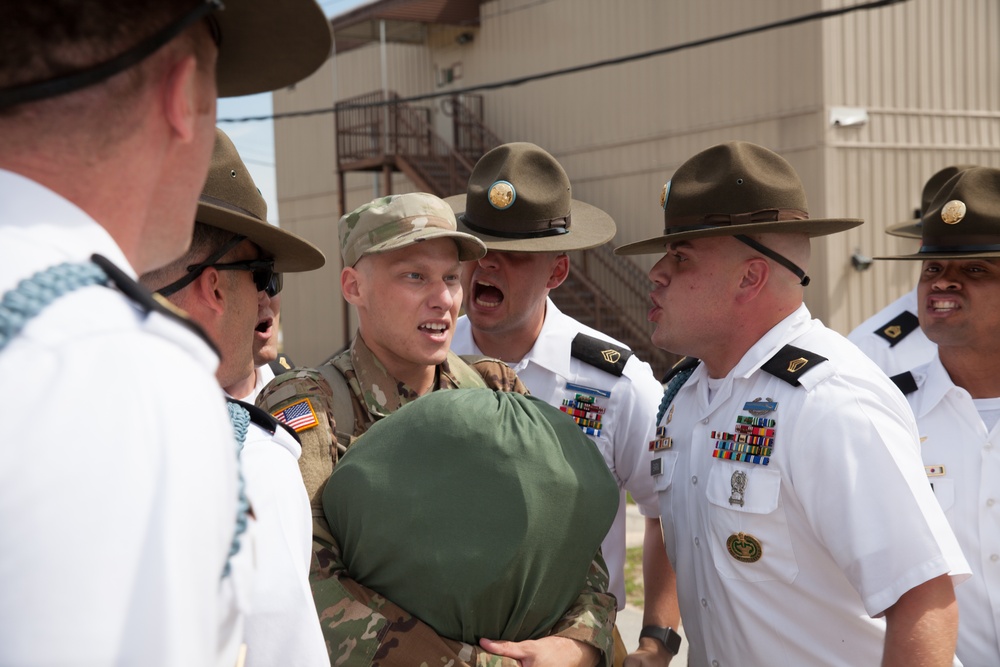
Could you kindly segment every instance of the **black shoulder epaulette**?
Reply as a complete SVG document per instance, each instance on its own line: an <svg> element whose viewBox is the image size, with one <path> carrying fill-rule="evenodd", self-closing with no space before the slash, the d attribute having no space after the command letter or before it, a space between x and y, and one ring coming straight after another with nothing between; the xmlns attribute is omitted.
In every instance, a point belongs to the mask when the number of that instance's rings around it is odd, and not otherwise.
<svg viewBox="0 0 1000 667"><path fill-rule="evenodd" d="M873 332L884 339L889 343L890 347L894 346L915 330L919 328L919 321L918 316L909 311L904 311L890 321Z"/></svg>
<svg viewBox="0 0 1000 667"><path fill-rule="evenodd" d="M294 362L286 355L280 352L274 361L268 363L268 365L274 373L277 376L294 369L296 367Z"/></svg>
<svg viewBox="0 0 1000 667"><path fill-rule="evenodd" d="M690 369L694 369L700 362L700 360L694 357L684 356L675 363L667 372L661 380L661 384L666 385L679 373Z"/></svg>
<svg viewBox="0 0 1000 667"><path fill-rule="evenodd" d="M899 389L904 394L909 394L917 391L918 387L914 377L911 372L907 371L890 377L890 379Z"/></svg>
<svg viewBox="0 0 1000 667"><path fill-rule="evenodd" d="M827 360L825 357L791 345L786 345L774 355L774 356L762 365L763 370L787 382L793 386L799 386L798 377L806 371Z"/></svg>
<svg viewBox="0 0 1000 667"><path fill-rule="evenodd" d="M106 273L110 281L117 289L140 307L144 313L157 312L180 324L201 338L217 355L221 357L221 353L205 332L202 327L188 317L179 309L163 297L152 293L125 273L106 258L98 254L93 254L90 259Z"/></svg>
<svg viewBox="0 0 1000 667"><path fill-rule="evenodd" d="M572 356L590 365L616 376L622 376L627 360L634 354L629 350L625 348L579 332L572 341L571 352Z"/></svg>
<svg viewBox="0 0 1000 667"><path fill-rule="evenodd" d="M252 404L251 404L227 396L227 401L238 405L245 409L248 413L251 421L272 435L274 434L279 427L284 429L287 432L298 442L300 442L299 438L294 429L279 421L263 410Z"/></svg>

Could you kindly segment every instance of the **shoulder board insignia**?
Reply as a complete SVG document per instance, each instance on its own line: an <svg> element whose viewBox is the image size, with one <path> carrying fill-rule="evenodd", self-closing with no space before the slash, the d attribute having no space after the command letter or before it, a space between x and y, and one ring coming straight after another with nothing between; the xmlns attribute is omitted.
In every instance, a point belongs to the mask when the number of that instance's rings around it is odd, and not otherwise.
<svg viewBox="0 0 1000 667"><path fill-rule="evenodd" d="M288 357L284 354L280 353L274 361L267 363L276 376L286 372L292 370L296 367L295 363Z"/></svg>
<svg viewBox="0 0 1000 667"><path fill-rule="evenodd" d="M125 273L106 258L98 254L93 254L90 259L107 273L111 284L142 309L144 313L156 312L180 324L201 338L217 355L221 357L221 353L205 332L202 327L187 317L184 312L162 297L153 294Z"/></svg>
<svg viewBox="0 0 1000 667"><path fill-rule="evenodd" d="M661 384L666 385L677 375L683 371L692 370L700 363L700 360L694 357L684 356L676 362L668 371L661 380Z"/></svg>
<svg viewBox="0 0 1000 667"><path fill-rule="evenodd" d="M791 345L786 345L770 359L761 366L763 370L787 382L793 386L799 386L798 377L808 370L827 360L825 357Z"/></svg>
<svg viewBox="0 0 1000 667"><path fill-rule="evenodd" d="M628 349L585 334L580 333L572 340L571 353L572 357L579 359L584 362L599 369L619 377L623 374L626 363L633 353Z"/></svg>
<svg viewBox="0 0 1000 667"><path fill-rule="evenodd" d="M919 321L918 316L909 311L904 311L874 332L877 335L881 337L889 343L890 347L894 346L915 330L919 328Z"/></svg>
<svg viewBox="0 0 1000 667"><path fill-rule="evenodd" d="M300 441L294 430L286 425L280 422L265 411L252 404L247 403L239 400L227 397L227 401L238 405L248 412L251 422L273 435L278 428L282 428L292 435L295 440Z"/></svg>
<svg viewBox="0 0 1000 667"><path fill-rule="evenodd" d="M891 380L903 394L909 394L917 391L918 387L914 377L911 372L907 371L890 377Z"/></svg>

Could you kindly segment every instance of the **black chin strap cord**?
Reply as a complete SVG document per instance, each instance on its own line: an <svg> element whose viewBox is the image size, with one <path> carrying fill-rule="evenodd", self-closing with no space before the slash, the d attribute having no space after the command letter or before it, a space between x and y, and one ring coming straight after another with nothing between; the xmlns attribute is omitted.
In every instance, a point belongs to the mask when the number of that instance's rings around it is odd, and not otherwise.
<svg viewBox="0 0 1000 667"><path fill-rule="evenodd" d="M745 235L735 235L734 238L745 244L778 263L789 270L800 279L800 285L804 287L809 285L810 279L801 268L782 255Z"/></svg>

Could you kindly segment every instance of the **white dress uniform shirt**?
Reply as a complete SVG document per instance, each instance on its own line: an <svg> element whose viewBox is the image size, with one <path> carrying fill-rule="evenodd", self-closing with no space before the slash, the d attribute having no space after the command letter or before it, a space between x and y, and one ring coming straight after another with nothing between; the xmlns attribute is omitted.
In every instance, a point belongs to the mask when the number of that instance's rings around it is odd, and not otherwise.
<svg viewBox="0 0 1000 667"><path fill-rule="evenodd" d="M692 666L733 667L748 665L879 665L883 651L885 621L877 617L913 587L948 572L958 581L968 577L968 566L924 475L913 418L901 393L858 349L814 319L803 305L760 339L724 378L709 380L703 363L696 368L661 420L673 447L658 452L662 472L655 476L668 555L676 572L680 606ZM740 431L748 419L762 420L749 427L772 430L773 445L768 465L716 458L717 443ZM797 387L760 368L788 344L829 359L803 370ZM798 356L787 364L799 367Z"/></svg>
<svg viewBox="0 0 1000 667"><path fill-rule="evenodd" d="M237 495L236 448L223 397L213 373L219 360L209 346L193 332L159 312L144 312L118 290L94 285L63 295L42 311L0 353L0 404L4 432L0 466L0 664L95 665L234 665L243 629L237 602L241 583L221 577L234 536ZM73 204L31 180L0 169L0 295L10 291L21 279L63 262L80 262L99 252L133 278L136 273L107 232Z"/></svg>
<svg viewBox="0 0 1000 667"><path fill-rule="evenodd" d="M616 596L619 611L625 606L625 587L624 583L626 490L631 494L644 516L656 517L659 513L656 496L649 473L649 442L654 438L656 413L663 391L662 385L655 378L649 365L633 355L626 364L622 375L618 377L571 356L571 343L579 332L622 347L622 343L565 315L548 298L544 323L533 347L513 369L533 396L560 408L564 399L573 399L578 392L567 385L577 385L599 390L609 395L598 398L597 403L605 408L600 435L589 435L600 450L620 489L620 501L617 515L602 545L602 552L609 569L609 590ZM471 324L465 315L458 319L451 349L458 354L481 354L472 337Z"/></svg>
<svg viewBox="0 0 1000 667"><path fill-rule="evenodd" d="M882 330L898 316L907 311L916 317L918 310L916 286L912 290L893 302L858 326L848 335L848 339L857 346L883 370L889 377L909 370L929 361L936 354L936 345L930 341L919 327L906 334L894 344L876 332Z"/></svg>
<svg viewBox="0 0 1000 667"><path fill-rule="evenodd" d="M955 589L959 605L960 621L957 654L965 667L995 667L1000 664L1000 428L985 426L969 393L954 384L936 354L933 360L911 372L919 389L906 395L916 416L925 470L934 492L972 568L972 580Z"/></svg>
<svg viewBox="0 0 1000 667"><path fill-rule="evenodd" d="M272 433L251 422L240 457L248 496L255 516L255 549L256 575L251 593L250 612L246 619L247 666L328 667L330 663L308 580L312 538L312 518L309 500L298 465L301 449L299 442L280 426Z"/></svg>

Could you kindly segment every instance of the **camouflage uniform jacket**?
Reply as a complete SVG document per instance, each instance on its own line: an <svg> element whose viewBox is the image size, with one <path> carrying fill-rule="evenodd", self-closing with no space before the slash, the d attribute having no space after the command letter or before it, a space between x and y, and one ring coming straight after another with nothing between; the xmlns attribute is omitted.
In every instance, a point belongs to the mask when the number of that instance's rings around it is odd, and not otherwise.
<svg viewBox="0 0 1000 667"><path fill-rule="evenodd" d="M350 349L329 361L347 380L354 415L353 433L338 432L334 408L334 391L318 369L299 369L279 376L262 390L256 404L275 416L307 399L310 412L296 429L303 445L300 465L313 510L313 555L310 571L310 581L332 665L450 665L454 667L514 667L519 662L489 654L478 647L438 636L430 627L390 601L349 578L322 510L323 488L341 453L375 422L419 396L411 389L391 376L357 335ZM616 602L608 592L608 571L600 554L592 564L583 591L550 633L594 645L602 654L601 665L610 665ZM501 361L486 358L470 359L471 365L452 353L437 368L435 390L485 386L499 390L529 393L514 372Z"/></svg>

